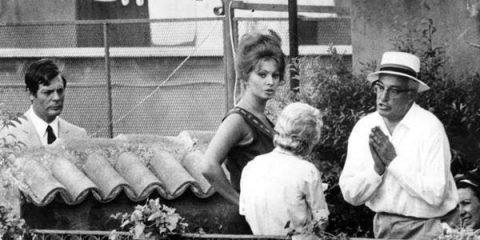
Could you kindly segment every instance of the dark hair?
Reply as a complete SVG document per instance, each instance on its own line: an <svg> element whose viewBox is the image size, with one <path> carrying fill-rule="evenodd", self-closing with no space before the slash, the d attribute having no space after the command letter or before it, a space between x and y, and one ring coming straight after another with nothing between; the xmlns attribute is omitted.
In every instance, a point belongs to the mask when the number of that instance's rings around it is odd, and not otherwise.
<svg viewBox="0 0 480 240"><path fill-rule="evenodd" d="M30 64L26 71L25 78L26 89L35 97L40 85L49 85L51 80L60 74L61 72L56 64L50 59L40 59ZM66 88L66 79L62 76L63 84Z"/></svg>
<svg viewBox="0 0 480 240"><path fill-rule="evenodd" d="M281 39L277 33L272 30L268 30L268 33L254 32L243 35L240 41L236 55L236 69L240 79L244 81L248 79L248 74L254 70L260 60L265 59L272 59L277 61L280 72L280 81L284 82L285 64L285 55L281 48Z"/></svg>
<svg viewBox="0 0 480 240"><path fill-rule="evenodd" d="M457 174L455 177L455 182L458 189L463 188L470 188L474 193L478 200L480 201L480 173L478 169L478 168L475 169L467 172L463 174Z"/></svg>

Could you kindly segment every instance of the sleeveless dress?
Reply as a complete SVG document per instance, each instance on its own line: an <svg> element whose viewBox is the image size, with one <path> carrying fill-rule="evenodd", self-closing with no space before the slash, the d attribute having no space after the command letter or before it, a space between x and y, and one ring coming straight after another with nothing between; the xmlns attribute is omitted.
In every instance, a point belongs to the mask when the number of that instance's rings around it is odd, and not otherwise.
<svg viewBox="0 0 480 240"><path fill-rule="evenodd" d="M274 125L267 117L267 121L271 125L267 127L264 123L251 113L240 107L234 107L225 116L222 121L231 114L237 114L241 115L248 126L252 129L253 135L253 141L246 145L238 146L238 145L231 148L227 155L226 166L230 173L230 180L233 187L238 191L240 191L240 179L242 171L248 162L257 156L263 154L270 152L274 149L273 141L274 131L273 129Z"/></svg>

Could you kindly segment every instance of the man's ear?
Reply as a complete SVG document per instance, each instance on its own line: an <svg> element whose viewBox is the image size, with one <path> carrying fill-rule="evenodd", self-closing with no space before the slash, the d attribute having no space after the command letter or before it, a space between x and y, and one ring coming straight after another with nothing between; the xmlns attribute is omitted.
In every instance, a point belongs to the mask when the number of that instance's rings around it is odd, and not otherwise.
<svg viewBox="0 0 480 240"><path fill-rule="evenodd" d="M35 96L31 93L29 91L29 98L32 103L33 101L36 97L37 96Z"/></svg>
<svg viewBox="0 0 480 240"><path fill-rule="evenodd" d="M410 94L410 98L411 102L415 102L417 98L418 94L418 93L414 91L410 91L409 94Z"/></svg>

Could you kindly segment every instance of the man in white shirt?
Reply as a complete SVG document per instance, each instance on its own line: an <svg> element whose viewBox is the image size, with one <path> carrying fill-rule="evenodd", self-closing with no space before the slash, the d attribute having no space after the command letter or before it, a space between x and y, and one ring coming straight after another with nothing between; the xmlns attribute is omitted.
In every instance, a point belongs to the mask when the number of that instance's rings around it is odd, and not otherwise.
<svg viewBox="0 0 480 240"><path fill-rule="evenodd" d="M32 63L28 68L25 77L26 88L29 92L31 103L29 110L24 114L25 118L20 119L21 122L12 127L4 127L0 133L0 139L3 138L8 141L18 141L23 143L27 147L34 147L45 146L53 143L57 139L83 138L88 136L86 130L70 123L59 117L63 109L63 104L65 95L66 81L56 64L51 59L42 59Z"/></svg>
<svg viewBox="0 0 480 240"><path fill-rule="evenodd" d="M458 199L454 179L450 171L451 154L448 140L442 123L430 112L417 105L414 101L418 93L428 90L428 86L417 78L420 67L420 59L412 54L400 52L387 52L383 54L379 71L369 74L367 78L373 84L373 88L376 93L376 111L360 119L353 129L349 138L346 163L342 172L339 183L345 200L355 206L365 204L376 213L374 220L374 233L376 238L413 239L433 239L441 234L440 218L457 207Z"/></svg>

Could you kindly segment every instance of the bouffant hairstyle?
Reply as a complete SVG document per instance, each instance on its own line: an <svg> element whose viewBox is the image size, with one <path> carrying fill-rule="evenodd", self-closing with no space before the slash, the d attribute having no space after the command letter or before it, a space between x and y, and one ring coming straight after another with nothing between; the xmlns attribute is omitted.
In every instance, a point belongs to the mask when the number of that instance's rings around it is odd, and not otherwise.
<svg viewBox="0 0 480 240"><path fill-rule="evenodd" d="M235 63L236 70L240 80L246 81L250 72L252 72L257 66L259 62L263 60L272 59L277 62L280 73L280 82L284 84L285 62L285 55L281 48L281 39L277 33L271 29L266 32L253 32L243 35L240 41L236 55Z"/></svg>
<svg viewBox="0 0 480 240"><path fill-rule="evenodd" d="M275 128L276 133L274 137L274 145L289 151L297 155L302 156L308 155L312 151L313 146L319 142L321 134L321 129L323 125L322 116L319 110L307 104L298 102L287 105L283 110L278 118Z"/></svg>
<svg viewBox="0 0 480 240"><path fill-rule="evenodd" d="M49 59L41 59L34 62L29 65L26 71L25 78L26 89L35 97L40 85L49 85L51 80L58 76L61 72L58 67L53 60ZM66 79L62 76L61 76L63 83L64 87L66 87Z"/></svg>

